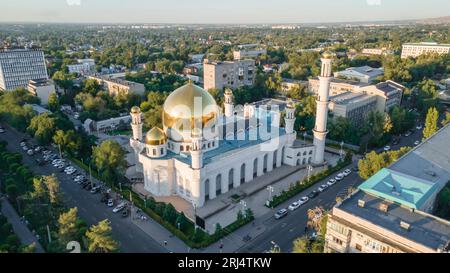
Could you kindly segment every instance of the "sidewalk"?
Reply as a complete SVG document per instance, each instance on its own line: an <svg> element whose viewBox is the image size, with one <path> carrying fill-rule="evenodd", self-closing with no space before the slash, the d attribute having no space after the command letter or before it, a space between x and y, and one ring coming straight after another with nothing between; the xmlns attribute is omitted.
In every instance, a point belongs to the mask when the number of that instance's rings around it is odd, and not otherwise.
<svg viewBox="0 0 450 273"><path fill-rule="evenodd" d="M9 223L13 226L13 229L15 233L19 238L22 244L27 245L34 243L36 244L35 253L44 253L44 250L40 244L37 239L23 222L21 222L21 219L9 202L6 198L0 197L1 202L2 206L2 212L4 216L8 218Z"/></svg>

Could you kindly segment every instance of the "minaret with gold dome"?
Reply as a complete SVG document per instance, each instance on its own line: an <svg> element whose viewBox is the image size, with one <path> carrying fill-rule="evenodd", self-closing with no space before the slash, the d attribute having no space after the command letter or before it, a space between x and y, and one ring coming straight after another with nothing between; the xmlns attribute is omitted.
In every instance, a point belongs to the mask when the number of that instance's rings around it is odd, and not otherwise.
<svg viewBox="0 0 450 273"><path fill-rule="evenodd" d="M327 128L328 106L329 104L329 91L331 79L332 65L332 54L327 51L322 55L321 62L322 62L321 69L321 73L319 77L319 87L318 96L316 100L317 105L316 116L316 121L315 126L313 130L314 138L315 154L313 162L315 164L324 164L324 157L326 137L327 133L328 133Z"/></svg>
<svg viewBox="0 0 450 273"><path fill-rule="evenodd" d="M143 151L144 147L143 142L142 144L143 133L143 129L142 114L140 108L137 106L133 106L130 112L131 118L132 138L130 138L130 146L133 148L135 156L136 167L136 171L138 172L142 172L143 168L142 164L139 162L138 155Z"/></svg>

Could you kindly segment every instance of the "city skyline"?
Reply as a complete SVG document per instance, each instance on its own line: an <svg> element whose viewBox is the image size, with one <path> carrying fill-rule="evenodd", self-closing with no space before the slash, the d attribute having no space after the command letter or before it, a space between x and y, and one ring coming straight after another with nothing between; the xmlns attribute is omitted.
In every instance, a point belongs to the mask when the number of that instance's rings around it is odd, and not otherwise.
<svg viewBox="0 0 450 273"><path fill-rule="evenodd" d="M345 0L341 1L319 0L312 3L308 1L281 0L277 1L271 0L258 1L248 0L243 3L236 0L212 3L205 0L198 0L187 3L174 0L163 1L165 2L136 0L125 1L87 0L43 0L38 2L29 0L14 1L10 0L2 0L2 5L6 12L0 17L0 22L41 22L58 23L62 22L73 23L115 23L198 24L265 24L312 23L357 22L407 20L421 19L447 16L450 8L450 2L441 0L419 1L395 0L391 1L381 0ZM408 12L404 13L405 7L408 7ZM23 6L29 7L24 11Z"/></svg>

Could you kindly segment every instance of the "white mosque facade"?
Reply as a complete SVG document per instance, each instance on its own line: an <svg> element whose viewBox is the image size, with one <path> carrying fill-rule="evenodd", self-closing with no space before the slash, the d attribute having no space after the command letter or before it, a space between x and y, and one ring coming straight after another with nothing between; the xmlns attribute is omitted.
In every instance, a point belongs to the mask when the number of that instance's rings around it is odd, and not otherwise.
<svg viewBox="0 0 450 273"><path fill-rule="evenodd" d="M225 90L223 115L212 96L205 90L191 83L185 85L172 92L165 101L163 108L163 128L153 128L144 135L140 109L134 106L131 111L133 134L129 142L135 153L136 161L136 171L143 173L145 190L155 196L179 196L198 208L203 206L216 197L253 180L283 165L295 166L320 165L325 164L324 155L328 102L329 81L331 76L331 55L325 53L322 59L321 88L317 100L317 108L316 125L314 129L314 144L308 144L297 141L294 129L295 117L295 105L289 101L285 108L284 127L280 126L281 113L276 109L246 105L241 110L233 106L233 96L231 90Z"/></svg>

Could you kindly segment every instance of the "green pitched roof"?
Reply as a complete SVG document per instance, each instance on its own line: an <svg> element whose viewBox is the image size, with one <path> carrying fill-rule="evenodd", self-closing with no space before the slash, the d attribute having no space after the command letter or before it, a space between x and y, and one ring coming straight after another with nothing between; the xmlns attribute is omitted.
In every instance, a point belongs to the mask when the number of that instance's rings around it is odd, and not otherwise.
<svg viewBox="0 0 450 273"><path fill-rule="evenodd" d="M365 192L378 197L395 202L410 208L420 209L435 191L437 184L385 168L382 169L363 183L358 188Z"/></svg>

